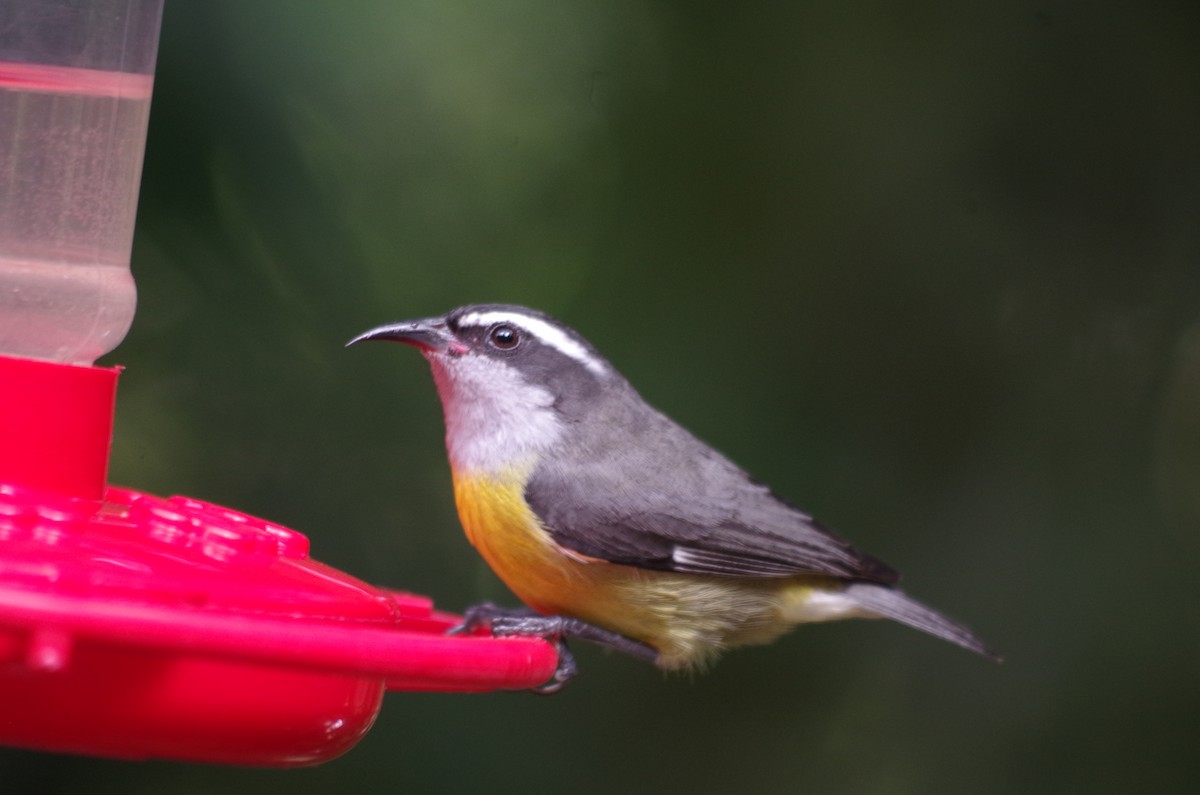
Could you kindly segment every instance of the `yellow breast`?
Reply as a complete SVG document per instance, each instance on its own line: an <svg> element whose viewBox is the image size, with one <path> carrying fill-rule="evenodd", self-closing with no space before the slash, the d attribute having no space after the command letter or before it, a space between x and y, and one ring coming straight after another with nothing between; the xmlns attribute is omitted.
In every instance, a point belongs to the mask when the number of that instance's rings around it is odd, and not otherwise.
<svg viewBox="0 0 1200 795"><path fill-rule="evenodd" d="M586 571L587 565L572 557L554 543L525 501L523 493L524 472L516 469L499 474L469 475L454 473L455 497L459 515L469 540L493 570L522 601L540 612L551 614L571 611L573 606L595 596L596 579Z"/></svg>
<svg viewBox="0 0 1200 795"><path fill-rule="evenodd" d="M661 594L659 587L672 577L587 557L558 546L524 500L525 472L514 469L499 476L454 474L455 494L459 515L469 540L495 573L526 604L544 615L570 615L659 647L677 612L674 594Z"/></svg>
<svg viewBox="0 0 1200 795"><path fill-rule="evenodd" d="M653 645L660 651L659 666L670 668L702 665L723 648L772 640L796 622L822 619L793 615L821 585L820 578L740 578L646 570L588 558L558 546L524 500L525 471L514 469L498 475L453 474L458 514L470 541L492 569L521 600L540 613L573 616Z"/></svg>

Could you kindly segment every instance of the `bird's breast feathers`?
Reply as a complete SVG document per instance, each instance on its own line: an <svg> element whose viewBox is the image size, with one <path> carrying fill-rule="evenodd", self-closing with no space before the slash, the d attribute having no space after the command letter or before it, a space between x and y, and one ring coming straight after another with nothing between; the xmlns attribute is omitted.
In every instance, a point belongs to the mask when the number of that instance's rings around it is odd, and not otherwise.
<svg viewBox="0 0 1200 795"><path fill-rule="evenodd" d="M726 644L767 642L788 628L782 613L789 607L798 607L813 592L813 583L805 578L791 578L789 588L780 589L777 581L665 572L652 572L591 557L558 545L525 500L526 468L518 467L488 474L454 472L454 481L457 510L469 540L496 574L524 603L544 614L562 614L575 616L654 645L660 652L660 666L673 668L702 664ZM795 620L823 620L815 616Z"/></svg>
<svg viewBox="0 0 1200 795"><path fill-rule="evenodd" d="M587 591L590 579L577 571L589 562L586 558L556 545L524 499L524 484L529 469L516 466L498 472L476 473L454 472L454 487L457 509L468 539L497 575L526 603L542 612L552 612L561 609L563 602L573 601Z"/></svg>

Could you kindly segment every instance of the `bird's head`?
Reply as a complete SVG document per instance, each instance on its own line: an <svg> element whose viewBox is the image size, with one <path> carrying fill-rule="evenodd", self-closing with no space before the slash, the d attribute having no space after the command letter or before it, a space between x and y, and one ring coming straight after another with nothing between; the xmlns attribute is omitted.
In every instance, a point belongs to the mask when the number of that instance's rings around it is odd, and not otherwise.
<svg viewBox="0 0 1200 795"><path fill-rule="evenodd" d="M569 425L583 421L604 405L606 395L627 386L625 381L604 358L577 332L546 314L520 306L491 304L463 306L442 316L390 324L367 331L347 344L376 340L400 342L416 347L431 364L446 418L447 442L453 466L458 470L494 470L510 466L555 444Z"/></svg>

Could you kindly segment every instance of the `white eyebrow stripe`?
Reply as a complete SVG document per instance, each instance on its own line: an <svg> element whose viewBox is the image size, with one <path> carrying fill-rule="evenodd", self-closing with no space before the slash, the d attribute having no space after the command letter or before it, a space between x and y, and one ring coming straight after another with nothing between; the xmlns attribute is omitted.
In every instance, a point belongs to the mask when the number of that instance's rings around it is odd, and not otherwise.
<svg viewBox="0 0 1200 795"><path fill-rule="evenodd" d="M608 371L606 364L591 354L587 348L558 328L542 319L518 313L502 311L472 312L457 319L460 326L487 326L498 323L509 323L517 326L536 336L541 342L554 348L565 355L579 362L596 375L605 375Z"/></svg>

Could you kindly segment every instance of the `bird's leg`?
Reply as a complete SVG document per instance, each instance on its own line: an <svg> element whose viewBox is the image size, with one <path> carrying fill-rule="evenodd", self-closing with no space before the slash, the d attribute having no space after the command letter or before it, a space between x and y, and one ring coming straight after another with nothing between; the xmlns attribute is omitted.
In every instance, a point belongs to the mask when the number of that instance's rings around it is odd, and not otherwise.
<svg viewBox="0 0 1200 795"><path fill-rule="evenodd" d="M652 664L657 661L658 651L649 645L576 618L556 615L543 616L528 608L502 608L488 602L467 608L463 623L450 630L451 635L470 632L479 627L488 627L495 637L521 636L526 637L538 637L554 642L558 651L559 661L554 675L548 683L533 690L540 694L551 694L559 691L577 672L575 661L565 642L569 638L576 638L605 646Z"/></svg>
<svg viewBox="0 0 1200 795"><path fill-rule="evenodd" d="M542 615L529 608L504 608L491 603L484 603L468 608L464 614L464 622L448 631L452 634L463 634L481 627L488 627L495 637L513 636L539 637L547 639L572 638L584 640L611 648L646 662L655 663L659 654L652 646L574 617L555 615Z"/></svg>
<svg viewBox="0 0 1200 795"><path fill-rule="evenodd" d="M464 610L462 622L448 630L447 634L454 635L469 634L480 628L491 628L494 621L500 618L525 617L535 617L539 615L529 607L514 608L505 608L490 602L485 602L470 606Z"/></svg>

